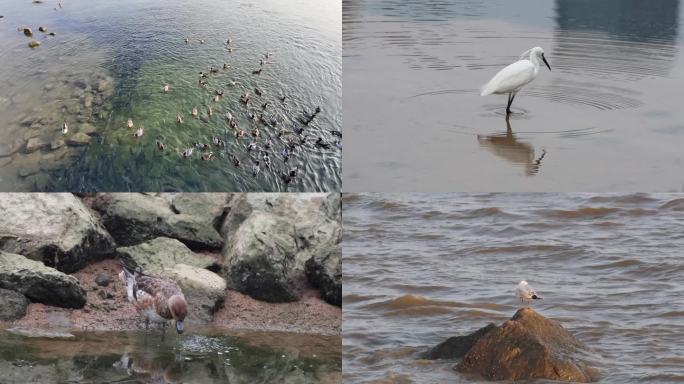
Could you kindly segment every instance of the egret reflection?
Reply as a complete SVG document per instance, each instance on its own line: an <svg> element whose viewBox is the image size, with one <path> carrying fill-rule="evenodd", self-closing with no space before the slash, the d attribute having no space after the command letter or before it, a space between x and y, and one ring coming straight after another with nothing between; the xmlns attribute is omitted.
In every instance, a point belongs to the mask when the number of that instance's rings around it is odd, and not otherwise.
<svg viewBox="0 0 684 384"><path fill-rule="evenodd" d="M487 148L495 155L515 165L519 165L523 167L527 176L535 176L540 170L542 159L546 156L546 152L543 148L541 152L537 157L533 145L522 141L514 134L508 117L505 119L507 128L505 133L498 133L490 135L478 135L477 139L481 147Z"/></svg>

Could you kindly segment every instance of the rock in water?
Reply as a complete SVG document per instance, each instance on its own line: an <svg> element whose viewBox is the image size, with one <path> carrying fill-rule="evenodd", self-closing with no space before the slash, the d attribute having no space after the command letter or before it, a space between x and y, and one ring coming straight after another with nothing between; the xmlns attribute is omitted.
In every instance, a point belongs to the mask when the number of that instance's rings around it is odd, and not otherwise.
<svg viewBox="0 0 684 384"><path fill-rule="evenodd" d="M489 380L516 380L539 379L580 382L590 382L595 379L596 371L589 365L587 348L556 321L545 318L530 308L521 308L512 318L479 339L455 368L459 372L478 375Z"/></svg>
<svg viewBox="0 0 684 384"><path fill-rule="evenodd" d="M490 324L472 333L465 336L457 336L451 337L423 354L423 359L449 359L460 358L466 355L475 343L483 336L496 328L496 324L490 323Z"/></svg>
<svg viewBox="0 0 684 384"><path fill-rule="evenodd" d="M26 314L26 310L29 303L28 299L20 293L15 291L3 289L0 288L0 321L13 321L21 318Z"/></svg>
<svg viewBox="0 0 684 384"><path fill-rule="evenodd" d="M2 193L0 197L0 210L4 218L0 222L0 250L11 253L20 254L67 273L74 272L89 263L102 258L114 247L113 241L94 215L77 197L67 193L29 194L21 193Z"/></svg>
<svg viewBox="0 0 684 384"><path fill-rule="evenodd" d="M20 255L0 251L0 288L10 289L21 293L31 300L49 305L70 308L82 308L86 302L86 294L76 278L65 274L47 266L40 262L32 260Z"/></svg>
<svg viewBox="0 0 684 384"><path fill-rule="evenodd" d="M79 132L67 139L66 143L70 146L86 146L90 144L91 137L86 134L82 132Z"/></svg>

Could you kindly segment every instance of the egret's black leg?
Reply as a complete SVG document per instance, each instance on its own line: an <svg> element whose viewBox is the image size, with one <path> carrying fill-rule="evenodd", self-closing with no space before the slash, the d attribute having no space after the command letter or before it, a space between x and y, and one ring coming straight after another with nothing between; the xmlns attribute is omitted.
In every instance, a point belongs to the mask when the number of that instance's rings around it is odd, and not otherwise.
<svg viewBox="0 0 684 384"><path fill-rule="evenodd" d="M512 113L510 109L510 107L515 97L515 93L509 93L508 103L507 106L507 110L506 108L507 115Z"/></svg>

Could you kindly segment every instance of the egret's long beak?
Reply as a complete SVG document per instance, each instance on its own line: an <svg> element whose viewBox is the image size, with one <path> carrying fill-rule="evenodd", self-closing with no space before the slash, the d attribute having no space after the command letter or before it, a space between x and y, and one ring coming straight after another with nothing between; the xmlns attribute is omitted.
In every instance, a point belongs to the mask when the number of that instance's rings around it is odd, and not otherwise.
<svg viewBox="0 0 684 384"><path fill-rule="evenodd" d="M178 334L182 334L184 331L184 322L182 321L176 321L176 326L177 332Z"/></svg>
<svg viewBox="0 0 684 384"><path fill-rule="evenodd" d="M544 55L542 53L542 59L543 61L550 71L551 71L551 68Z"/></svg>

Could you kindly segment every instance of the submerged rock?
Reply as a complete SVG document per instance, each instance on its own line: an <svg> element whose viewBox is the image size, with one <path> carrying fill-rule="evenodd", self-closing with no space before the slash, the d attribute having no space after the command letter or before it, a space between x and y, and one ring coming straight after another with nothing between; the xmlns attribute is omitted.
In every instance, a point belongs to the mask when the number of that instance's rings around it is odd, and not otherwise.
<svg viewBox="0 0 684 384"><path fill-rule="evenodd" d="M78 132L72 136L67 139L66 143L71 146L86 146L90 144L91 137L86 134L82 132Z"/></svg>
<svg viewBox="0 0 684 384"><path fill-rule="evenodd" d="M307 261L334 244L338 243L341 235L339 209L339 194L282 194L252 193L236 195L229 204L229 210L222 227L227 246L223 250L225 275L229 284L239 291L261 300L273 302L295 301L299 299L301 290L307 283L304 267Z"/></svg>
<svg viewBox="0 0 684 384"><path fill-rule="evenodd" d="M423 354L423 359L449 359L460 358L466 355L475 343L484 335L496 328L495 324L491 323L486 326L466 336L457 336L451 337Z"/></svg>
<svg viewBox="0 0 684 384"><path fill-rule="evenodd" d="M0 321L13 321L21 318L25 316L27 307L30 301L25 296L18 292L0 288Z"/></svg>
<svg viewBox="0 0 684 384"><path fill-rule="evenodd" d="M89 210L73 195L66 193L33 194L15 193L0 194L0 210L4 218L0 221L0 250L23 255L31 259L37 260L68 273L74 272L91 262L103 258L114 246L112 239Z"/></svg>
<svg viewBox="0 0 684 384"><path fill-rule="evenodd" d="M40 302L49 305L70 308L82 308L86 302L86 294L80 285L77 279L47 266L40 262L32 260L20 255L0 251L0 288L10 289L21 293L32 301Z"/></svg>
<svg viewBox="0 0 684 384"><path fill-rule="evenodd" d="M516 380L539 379L580 382L592 382L596 375L595 369L590 367L587 348L556 321L545 318L530 308L522 308L509 320L487 333L476 342L463 359L455 368L459 372L478 375L488 380Z"/></svg>
<svg viewBox="0 0 684 384"><path fill-rule="evenodd" d="M192 249L200 249L217 250L222 248L224 241L214 226L215 216L206 217L204 210L197 213L176 210L172 201L164 197L127 193L113 193L109 194L98 194L91 204L94 209L100 212L104 225L120 245L133 245L162 236L178 239ZM216 217L222 216L222 209L216 213Z"/></svg>
<svg viewBox="0 0 684 384"><path fill-rule="evenodd" d="M44 141L40 138L35 137L28 140L26 146L26 151L27 153L31 153L48 147L49 145L50 144Z"/></svg>

